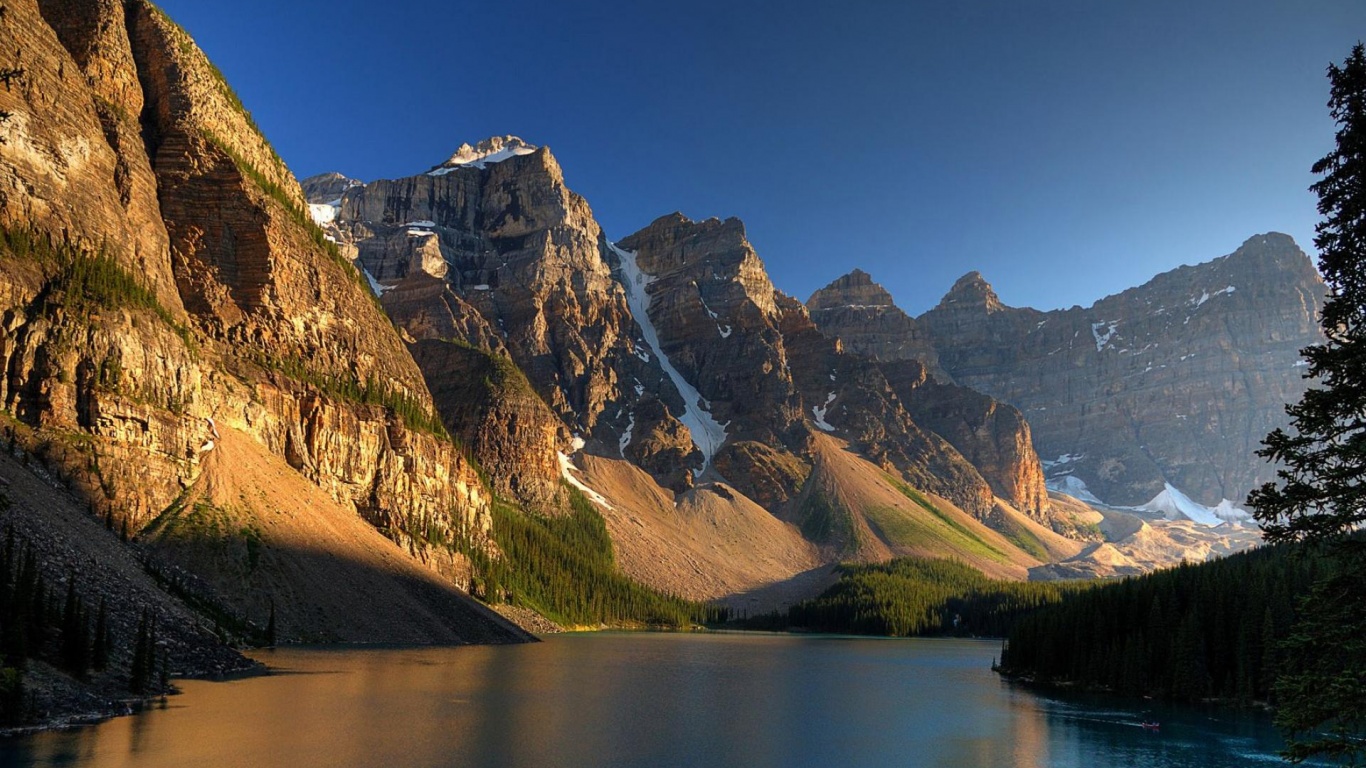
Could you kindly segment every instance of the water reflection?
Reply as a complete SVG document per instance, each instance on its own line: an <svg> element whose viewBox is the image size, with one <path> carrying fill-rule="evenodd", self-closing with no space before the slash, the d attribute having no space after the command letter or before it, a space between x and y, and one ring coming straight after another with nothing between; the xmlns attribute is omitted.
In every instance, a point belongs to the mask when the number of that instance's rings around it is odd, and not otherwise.
<svg viewBox="0 0 1366 768"><path fill-rule="evenodd" d="M1156 735L1137 727L1137 712L1096 700L1043 698L1000 682L987 668L996 643L937 640L910 641L745 635L599 634L562 636L531 646L400 650L289 650L261 655L282 674L228 683L191 682L167 707L94 727L0 743L0 766L104 765L143 768L166 766L594 766L890 766L1202 766L1275 762L1276 741L1264 717L1179 709L1159 710L1164 730Z"/></svg>

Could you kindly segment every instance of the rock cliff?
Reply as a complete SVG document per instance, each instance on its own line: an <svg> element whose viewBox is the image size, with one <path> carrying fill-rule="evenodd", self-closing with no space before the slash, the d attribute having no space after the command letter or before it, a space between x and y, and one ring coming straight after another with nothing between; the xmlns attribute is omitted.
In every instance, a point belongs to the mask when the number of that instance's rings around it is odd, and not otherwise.
<svg viewBox="0 0 1366 768"><path fill-rule="evenodd" d="M445 545L456 539L499 557L488 535L495 496L548 516L566 511L575 484L597 503L630 572L666 590L679 578L690 596L732 598L841 558L876 559L899 555L963 556L992 573L1019 576L1080 549L1040 523L1077 534L1083 512L1059 518L1044 487L1043 464L1121 503L1167 483L1197 493L1242 488L1254 480L1213 454L1232 431L1258 438L1295 389L1289 355L1312 329L1313 273L1270 234L1225 260L1080 309L1048 314L1005 307L978 274L965 277L935 311L913 320L865 273L854 271L802 303L775 288L740 221L664 216L622 240L610 241L549 150L508 135L466 145L423 173L364 182L334 172L297 182L217 70L178 27L145 0L13 0L0 15L0 47L22 71L0 97L0 424L16 455L35 461L110 526L126 530L148 562L188 574L182 588L249 624L278 606L280 629L293 639L503 642L526 637L464 597L471 563ZM1190 406L1164 422L1160 404Z"/></svg>
<svg viewBox="0 0 1366 768"><path fill-rule="evenodd" d="M991 493L1040 520L1046 519L1050 507L1042 468L1032 445L1030 427L1018 410L969 388L956 385L939 364L939 356L926 329L895 305L890 294L861 270L856 269L814 293L806 305L821 334L837 341L843 350L876 362L874 366L914 423L952 445L988 483ZM992 506L990 495L983 494L977 503L966 502L960 495L947 494L965 508L981 513ZM933 474L942 477L948 473L947 468L937 468ZM933 481L922 481L922 487L934 489ZM885 417L878 417L872 423L885 423Z"/></svg>
<svg viewBox="0 0 1366 768"><path fill-rule="evenodd" d="M810 440L814 431L841 434L869 457L919 486L952 497L966 508L984 514L991 506L991 490L973 467L944 440L922 429L907 413L879 368L843 351L815 329L803 305L775 289L738 219L694 221L675 213L620 241L617 253L627 280L638 273L649 296L647 320L657 338L657 348L685 386L697 392L695 421L720 427L712 438L737 450L720 449L729 482L761 498L796 500L802 486L772 487L781 479L795 480L801 472L774 472L780 467L794 469L810 462Z"/></svg>
<svg viewBox="0 0 1366 768"><path fill-rule="evenodd" d="M956 381L1019 407L1032 426L1034 442L1054 483L1117 505L1143 505L1158 499L1170 485L1206 507L1217 507L1224 499L1240 505L1250 489L1272 478L1272 468L1252 454L1268 431L1286 424L1284 404L1298 400L1306 388L1299 350L1320 340L1317 319L1325 290L1308 257L1284 234L1272 233L1251 237L1233 253L1197 266L1181 267L1088 307L1047 312L1004 306L980 274L973 272L960 279L938 305L917 320L933 338L941 365Z"/></svg>
<svg viewBox="0 0 1366 768"><path fill-rule="evenodd" d="M839 339L847 351L882 361L914 360L923 364L934 378L945 382L950 379L938 364L938 355L928 334L918 323L895 304L892 296L867 273L859 269L854 269L813 294L805 303L812 319L824 334Z"/></svg>
<svg viewBox="0 0 1366 768"><path fill-rule="evenodd" d="M789 515L809 471L812 430L838 432L887 469L984 517L993 509L994 487L950 441L918 426L878 362L851 354L816 331L806 307L775 289L737 219L694 221L675 213L615 243L608 242L584 201L568 189L554 155L514 137L497 137L461 148L447 161L420 175L360 184L334 173L304 180L317 221L365 269L382 304L398 325L419 342L414 349L441 408L481 464L507 474L499 489L533 505L552 505L560 452L573 453L582 437L589 453L631 461L674 492L722 478L778 515ZM464 364L482 368L505 353L549 411L510 391L449 381ZM1038 514L1047 498L998 482L1011 503ZM500 429L510 413L554 413L563 427L554 436L546 419L519 420L517 429ZM1009 474L1001 451L991 472ZM902 381L906 393L924 380L922 368L917 381ZM889 368L912 357L888 355Z"/></svg>
<svg viewBox="0 0 1366 768"><path fill-rule="evenodd" d="M303 191L217 71L182 30L144 0L18 0L0 18L0 42L24 72L0 96L0 109L11 116L0 127L0 317L0 401L16 442L70 484L96 512L138 532L160 516L198 480L224 429L246 435L251 445L282 460L342 507L362 516L419 560L446 571L426 542L437 533L487 530L489 492L442 428L421 372L354 268L309 221ZM238 585L227 579L211 586L229 592Z"/></svg>
<svg viewBox="0 0 1366 768"><path fill-rule="evenodd" d="M547 148L532 148L513 136L462 147L450 160L426 173L395 180L379 180L345 190L328 230L368 273L383 305L395 322L415 339L456 339L491 353L506 353L565 427L554 446L538 439L521 447L530 459L522 472L539 474L522 485L546 488L558 482L553 451L569 448L573 434L616 449L674 488L688 487L692 479L688 469L701 463L674 415L683 409L658 362L645 348L622 289L605 258L606 241L586 202L566 187L561 168ZM501 462L478 444L473 446L480 461ZM332 188L309 199L319 205Z"/></svg>

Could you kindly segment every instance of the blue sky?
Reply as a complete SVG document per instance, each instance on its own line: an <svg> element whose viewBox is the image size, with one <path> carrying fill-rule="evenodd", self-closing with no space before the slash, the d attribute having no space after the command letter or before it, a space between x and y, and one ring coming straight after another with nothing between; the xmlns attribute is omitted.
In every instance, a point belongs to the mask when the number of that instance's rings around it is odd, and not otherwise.
<svg viewBox="0 0 1366 768"><path fill-rule="evenodd" d="M612 239L621 238L675 209L693 218L739 216L779 288L802 298L855 266L866 269L915 315L929 308L966 270L981 270L1007 304L1048 308L1088 303L1170 268L1223 255L1257 232L1287 231L1309 252L1316 214L1308 167L1333 145L1324 69L1366 34L1366 3L1359 0L1144 0L965 0L961 2L524 2L520 3L160 0L221 68L285 160L300 177L331 169L367 180L411 175L442 161L461 143L503 133L549 145Z"/></svg>

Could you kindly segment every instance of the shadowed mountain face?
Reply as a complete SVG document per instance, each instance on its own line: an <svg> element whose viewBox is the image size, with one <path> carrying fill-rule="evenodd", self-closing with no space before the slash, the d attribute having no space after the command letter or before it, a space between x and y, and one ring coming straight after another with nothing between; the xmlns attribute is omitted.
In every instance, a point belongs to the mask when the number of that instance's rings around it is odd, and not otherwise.
<svg viewBox="0 0 1366 768"><path fill-rule="evenodd" d="M1234 253L1194 267L1181 267L1088 307L1046 312L1004 306L981 276L973 272L959 280L938 306L917 319L935 343L941 365L955 380L1020 408L1031 424L1034 442L1052 479L1089 492L1112 505L1141 505L1162 493L1168 484L1208 507L1227 499L1240 504L1253 487L1272 478L1273 469L1253 453L1267 432L1287 424L1284 405L1298 400L1307 387L1298 350L1321 340L1317 319L1326 290L1307 256L1286 235L1271 233L1250 238Z"/></svg>
<svg viewBox="0 0 1366 768"><path fill-rule="evenodd" d="M934 378L944 381L950 380L939 364L938 354L926 330L896 305L890 293L873 281L869 274L859 269L855 269L813 294L806 303L812 319L824 334L839 339L847 351L883 361L914 360L923 363Z"/></svg>

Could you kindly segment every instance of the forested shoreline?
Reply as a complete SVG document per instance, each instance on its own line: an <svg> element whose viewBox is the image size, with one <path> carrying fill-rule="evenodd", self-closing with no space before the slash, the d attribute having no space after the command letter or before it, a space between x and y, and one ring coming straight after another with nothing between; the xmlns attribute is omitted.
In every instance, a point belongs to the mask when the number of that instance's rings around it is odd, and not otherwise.
<svg viewBox="0 0 1366 768"><path fill-rule="evenodd" d="M1020 582L991 579L967 564L951 560L914 558L898 558L884 564L846 564L839 566L837 583L815 598L798 603L787 610L737 620L737 626L748 629L890 636L1004 636L1020 617L1040 607L1057 603L1066 595L1090 588L1086 582Z"/></svg>
<svg viewBox="0 0 1366 768"><path fill-rule="evenodd" d="M1007 635L998 668L1003 676L1043 686L1065 686L1182 701L1218 700L1245 703L1274 703L1274 683L1285 658L1281 647L1295 624L1300 599L1330 566L1318 553L1299 544L1264 547L1213 561L1182 566L1070 593L1057 603L1043 607L1020 619Z"/></svg>

